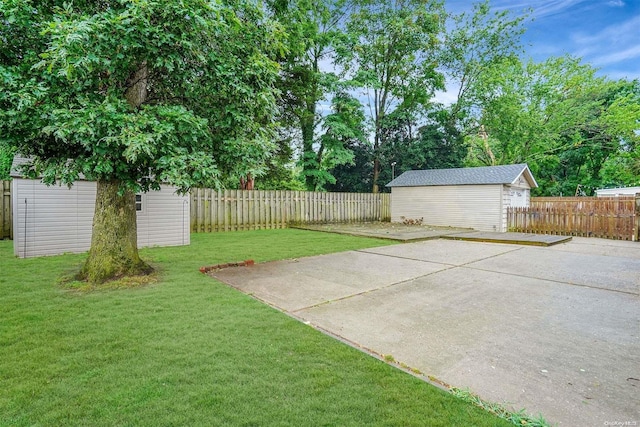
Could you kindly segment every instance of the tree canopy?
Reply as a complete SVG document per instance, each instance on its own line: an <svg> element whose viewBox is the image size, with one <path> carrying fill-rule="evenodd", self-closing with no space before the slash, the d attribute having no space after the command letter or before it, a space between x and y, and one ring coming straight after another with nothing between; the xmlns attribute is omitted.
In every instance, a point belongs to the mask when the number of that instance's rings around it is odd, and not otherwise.
<svg viewBox="0 0 640 427"><path fill-rule="evenodd" d="M606 162L629 160L637 151L639 136L636 130L640 116L640 105L637 90L638 82L613 81L597 76L594 68L574 57L559 57L540 63L509 60L482 77L483 86L476 89L481 95L480 109L476 118L486 132L487 138L469 137L470 149L467 157L470 165L528 162L540 185L539 193L545 195L575 195L578 188L589 194L606 184L615 184L602 173Z"/></svg>
<svg viewBox="0 0 640 427"><path fill-rule="evenodd" d="M5 143L34 160L30 172L51 184L59 181L70 185L81 176L99 182L91 252L84 269L85 276L94 281L148 269L139 261L135 239L136 226L133 193L158 188L161 183L173 184L182 192L196 185L219 186L222 177L237 177L260 173L273 149L274 86L278 71L274 56L282 50L280 26L265 16L264 11L253 1L227 3L205 0L187 0L176 2L145 0L90 1L59 4L54 1L7 0L0 4L0 106L0 131ZM126 230L126 237L109 237L115 230ZM126 214L110 212L116 209Z"/></svg>
<svg viewBox="0 0 640 427"><path fill-rule="evenodd" d="M424 115L432 101L435 90L443 88L444 79L436 70L435 54L438 44L438 36L442 31L445 13L443 3L427 0L393 0L379 1L361 0L354 2L354 9L345 25L345 34L337 52L337 61L352 88L364 91L365 109L370 116L373 160L372 190L377 193L381 164L381 151L389 142L385 135L385 128L394 127L403 122L411 126Z"/></svg>
<svg viewBox="0 0 640 427"><path fill-rule="evenodd" d="M3 1L2 40L10 46L3 50L2 73L2 133L22 154L34 157L34 173L41 173L47 183L58 179L70 184L82 174L90 179L118 180L127 188L147 190L162 182L171 183L186 191L194 184L217 185L221 171L238 175L259 170L272 149L271 119L275 103L272 88L278 69L268 54L278 48L277 31L251 2L235 3L233 7L205 0L191 0L180 2L138 1L86 2L66 3L61 7L41 1L35 7L30 1Z"/></svg>
<svg viewBox="0 0 640 427"><path fill-rule="evenodd" d="M337 43L343 33L343 22L347 13L351 6L348 0L272 0L267 3L273 17L279 21L287 34L285 54L280 58L281 72L277 87L280 91L278 116L281 128L294 138L282 138L281 142L293 144L292 139L298 140L299 164L301 178L308 190L321 190L325 183L335 181L327 169L327 164L335 165L349 162L351 158L334 139L321 138L322 129L326 129L325 117L319 109L321 101L326 103L331 94L340 90L340 85L334 73L322 64L331 61ZM334 136L339 130L334 127L332 132Z"/></svg>

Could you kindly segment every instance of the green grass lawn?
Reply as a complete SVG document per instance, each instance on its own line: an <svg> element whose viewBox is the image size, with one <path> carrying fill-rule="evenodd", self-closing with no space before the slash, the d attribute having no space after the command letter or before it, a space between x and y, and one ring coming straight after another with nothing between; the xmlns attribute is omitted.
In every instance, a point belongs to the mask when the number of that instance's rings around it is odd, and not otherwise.
<svg viewBox="0 0 640 427"><path fill-rule="evenodd" d="M259 262L391 244L385 241L290 229L278 230L192 235L192 244L187 247L142 249L142 256L160 271L160 282L140 288L82 293L64 290L55 282L78 268L85 255L69 255L22 260L12 256L12 241L0 241L0 426L91 425L207 426L230 425L352 426L374 425L397 426L492 426L509 424L420 380L329 337L198 272L199 266L252 259Z"/></svg>

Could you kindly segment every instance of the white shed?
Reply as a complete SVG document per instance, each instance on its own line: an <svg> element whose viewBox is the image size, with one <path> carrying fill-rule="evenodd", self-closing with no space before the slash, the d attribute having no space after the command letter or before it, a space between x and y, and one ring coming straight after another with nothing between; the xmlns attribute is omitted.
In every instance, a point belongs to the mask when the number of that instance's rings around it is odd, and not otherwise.
<svg viewBox="0 0 640 427"><path fill-rule="evenodd" d="M38 180L24 179L17 170L17 166L26 160L16 157L13 162L11 191L13 215L14 243L14 254L21 258L57 254L86 252L90 247L96 192L96 182L79 180L70 188L66 186L46 186ZM182 196L175 193L175 188L163 185L160 191L153 191L136 196L138 247L161 246L190 245L190 199L188 195Z"/></svg>
<svg viewBox="0 0 640 427"><path fill-rule="evenodd" d="M624 187L604 189L600 189L596 190L596 197L608 197L631 196L635 196L636 194L640 194L640 186L636 186L634 187Z"/></svg>
<svg viewBox="0 0 640 427"><path fill-rule="evenodd" d="M391 188L391 222L402 222L403 218L417 220L422 218L424 223L430 225L472 228L481 231L492 231L503 232L507 231L507 208L512 207L528 207L530 202L530 189L538 186L527 164L466 168L422 170L407 171L386 185Z"/></svg>

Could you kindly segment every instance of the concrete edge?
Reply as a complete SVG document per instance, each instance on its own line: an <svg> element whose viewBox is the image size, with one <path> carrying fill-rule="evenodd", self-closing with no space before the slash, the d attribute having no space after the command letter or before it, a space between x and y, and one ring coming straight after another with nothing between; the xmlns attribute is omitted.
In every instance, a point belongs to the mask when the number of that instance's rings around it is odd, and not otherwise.
<svg viewBox="0 0 640 427"><path fill-rule="evenodd" d="M352 232L348 232L336 230L325 230L314 228L302 226L289 226L289 228L310 231L320 232L334 234L339 234L352 236L357 237L362 237L376 239L387 240L401 242L405 242L412 241L409 239L404 239L387 236L380 236L364 233ZM439 238L439 236L433 238ZM429 238L427 239L433 239Z"/></svg>
<svg viewBox="0 0 640 427"><path fill-rule="evenodd" d="M359 232L335 230L325 230L312 227L308 227L298 225L294 226L289 226L289 228L311 231L347 235L357 237L361 237L401 242L415 242L439 239L451 234L461 233L459 231L446 231L429 236L407 238L370 234L365 232L359 233Z"/></svg>
<svg viewBox="0 0 640 427"><path fill-rule="evenodd" d="M534 246L547 247L563 243L566 243L572 240L572 236L563 236L563 238L556 241L547 242L545 241L523 240L511 239L506 239L482 237L473 237L450 235L445 235L440 237L443 239L452 240L457 240L479 242L491 243L514 244L521 245Z"/></svg>

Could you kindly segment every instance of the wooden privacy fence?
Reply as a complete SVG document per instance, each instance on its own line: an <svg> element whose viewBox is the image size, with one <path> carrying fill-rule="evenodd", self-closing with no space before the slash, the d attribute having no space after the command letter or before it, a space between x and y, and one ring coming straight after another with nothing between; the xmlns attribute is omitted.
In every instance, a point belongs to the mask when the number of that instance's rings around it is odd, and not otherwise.
<svg viewBox="0 0 640 427"><path fill-rule="evenodd" d="M0 239L13 239L12 221L11 200L11 181L0 180Z"/></svg>
<svg viewBox="0 0 640 427"><path fill-rule="evenodd" d="M549 234L596 237L620 240L632 240L637 241L639 237L640 215L640 198L632 196L623 197L574 197L556 198L546 197L532 198L530 208L508 208L508 230L512 231L543 234Z"/></svg>
<svg viewBox="0 0 640 427"><path fill-rule="evenodd" d="M379 221L390 221L390 194L378 193L339 193L287 191L237 190L216 191L211 189L191 189L191 231L196 232L209 232L281 228L285 228L292 223L325 223Z"/></svg>

